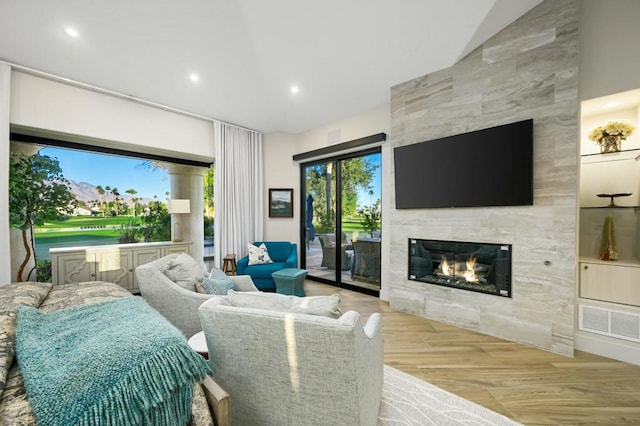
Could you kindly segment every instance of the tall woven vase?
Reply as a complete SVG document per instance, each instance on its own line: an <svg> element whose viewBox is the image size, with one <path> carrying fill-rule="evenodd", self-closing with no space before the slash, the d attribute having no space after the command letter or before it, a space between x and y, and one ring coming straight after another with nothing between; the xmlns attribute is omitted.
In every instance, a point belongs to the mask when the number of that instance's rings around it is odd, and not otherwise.
<svg viewBox="0 0 640 426"><path fill-rule="evenodd" d="M600 246L599 254L600 260L613 261L618 259L618 254L616 250L616 244L615 229L613 220L613 216L606 216L604 222Z"/></svg>

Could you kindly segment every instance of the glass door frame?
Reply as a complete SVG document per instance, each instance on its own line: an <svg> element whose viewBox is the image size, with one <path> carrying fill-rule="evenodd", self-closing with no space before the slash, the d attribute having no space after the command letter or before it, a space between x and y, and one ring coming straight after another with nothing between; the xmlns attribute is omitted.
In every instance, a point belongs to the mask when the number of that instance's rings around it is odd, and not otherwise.
<svg viewBox="0 0 640 426"><path fill-rule="evenodd" d="M306 217L306 172L307 168L316 165L333 162L336 165L334 173L335 177L335 196L336 208L334 220L335 220L335 236L342 235L342 169L341 161L365 156L373 154L378 154L382 155L382 149L379 145L375 147L335 156L323 158L301 163L300 166L300 193L302 194L300 198L300 217L299 224L301 256L300 257L301 268L307 269L307 263L306 248L307 240ZM333 280L308 274L307 279L372 295L379 296L380 290L375 290L368 288L359 286L342 281L342 271L340 267L336 267ZM341 265L341 250L335 250L335 265Z"/></svg>

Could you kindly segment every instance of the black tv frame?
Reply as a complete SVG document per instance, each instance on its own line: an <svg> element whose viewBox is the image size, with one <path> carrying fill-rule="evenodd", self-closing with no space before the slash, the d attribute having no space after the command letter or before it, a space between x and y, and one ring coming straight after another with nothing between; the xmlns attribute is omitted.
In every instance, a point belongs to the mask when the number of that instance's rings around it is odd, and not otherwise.
<svg viewBox="0 0 640 426"><path fill-rule="evenodd" d="M503 125L394 148L396 209L470 207L511 206L533 205L533 118Z"/></svg>

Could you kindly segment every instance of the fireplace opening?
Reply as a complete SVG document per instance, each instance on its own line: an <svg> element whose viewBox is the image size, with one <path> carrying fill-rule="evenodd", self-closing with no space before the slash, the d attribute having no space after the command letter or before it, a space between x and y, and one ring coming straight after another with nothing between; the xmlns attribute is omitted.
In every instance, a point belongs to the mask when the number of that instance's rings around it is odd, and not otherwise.
<svg viewBox="0 0 640 426"><path fill-rule="evenodd" d="M511 256L512 248L510 244L499 244L418 239L409 238L409 280L439 285L507 297L511 297Z"/></svg>

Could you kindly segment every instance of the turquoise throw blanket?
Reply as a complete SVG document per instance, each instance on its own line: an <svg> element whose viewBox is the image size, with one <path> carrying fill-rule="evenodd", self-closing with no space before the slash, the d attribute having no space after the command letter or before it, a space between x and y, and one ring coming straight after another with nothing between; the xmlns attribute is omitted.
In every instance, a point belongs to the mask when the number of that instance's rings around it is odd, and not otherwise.
<svg viewBox="0 0 640 426"><path fill-rule="evenodd" d="M210 371L208 363L191 349L180 332L140 297L126 297L118 300L78 306L50 313L45 313L31 307L20 307L17 312L16 355L24 379L27 395L39 425L185 425L190 417L193 388L196 381L201 382Z"/></svg>

